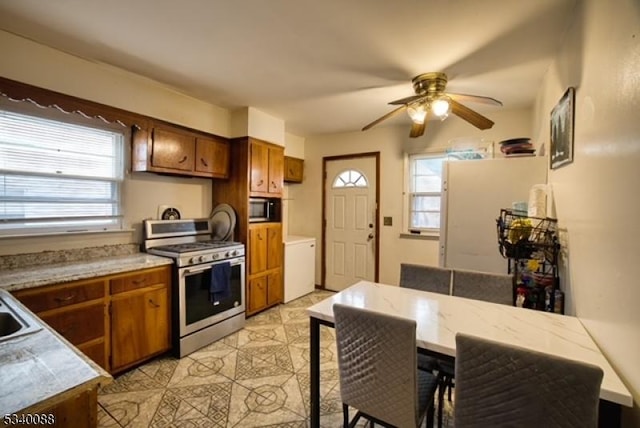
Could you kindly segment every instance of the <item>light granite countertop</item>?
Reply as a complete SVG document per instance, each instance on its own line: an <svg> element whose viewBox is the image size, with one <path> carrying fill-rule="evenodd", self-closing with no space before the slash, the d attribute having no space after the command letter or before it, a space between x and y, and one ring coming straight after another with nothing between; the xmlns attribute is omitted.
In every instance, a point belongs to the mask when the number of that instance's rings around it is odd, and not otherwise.
<svg viewBox="0 0 640 428"><path fill-rule="evenodd" d="M113 379L109 374L80 352L57 333L40 320L8 293L0 289L0 297L6 302L19 308L42 328L35 332L0 342L0 415L10 414L18 412L36 412L44 410L78 394L89 387L108 384Z"/></svg>
<svg viewBox="0 0 640 428"><path fill-rule="evenodd" d="M109 257L84 261L78 261L25 267L0 271L0 289L11 291L85 279L155 267L172 264L172 259L143 253L137 254Z"/></svg>

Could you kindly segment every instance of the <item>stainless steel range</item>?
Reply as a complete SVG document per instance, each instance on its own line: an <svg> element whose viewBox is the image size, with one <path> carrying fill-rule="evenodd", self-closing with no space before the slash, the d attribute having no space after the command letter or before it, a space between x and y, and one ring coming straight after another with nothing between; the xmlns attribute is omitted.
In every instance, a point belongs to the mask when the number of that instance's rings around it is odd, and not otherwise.
<svg viewBox="0 0 640 428"><path fill-rule="evenodd" d="M211 241L212 228L208 219L191 219L189 220L144 220L145 237L144 248L147 253L173 258L175 263L172 293L172 328L174 353L180 358L225 336L244 327L245 321L245 249L242 243L227 241Z"/></svg>

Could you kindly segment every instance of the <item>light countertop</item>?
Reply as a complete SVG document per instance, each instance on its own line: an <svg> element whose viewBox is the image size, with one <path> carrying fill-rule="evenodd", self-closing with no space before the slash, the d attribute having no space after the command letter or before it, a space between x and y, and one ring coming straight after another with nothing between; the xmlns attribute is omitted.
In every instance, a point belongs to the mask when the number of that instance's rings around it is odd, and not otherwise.
<svg viewBox="0 0 640 428"><path fill-rule="evenodd" d="M51 264L4 270L0 272L0 289L10 291L80 280L149 268L172 264L172 259L143 253L138 253L132 255L118 256L63 263Z"/></svg>
<svg viewBox="0 0 640 428"><path fill-rule="evenodd" d="M0 296L5 300L9 299L42 327L39 331L0 342L0 415L10 414L20 412L35 412L44 410L78 394L87 388L111 382L112 377L35 316L8 293L0 290Z"/></svg>

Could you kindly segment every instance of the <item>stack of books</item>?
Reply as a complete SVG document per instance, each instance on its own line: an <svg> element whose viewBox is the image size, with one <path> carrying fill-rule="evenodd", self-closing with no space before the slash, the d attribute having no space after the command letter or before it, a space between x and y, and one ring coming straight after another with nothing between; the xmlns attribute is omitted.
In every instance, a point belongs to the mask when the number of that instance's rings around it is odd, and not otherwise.
<svg viewBox="0 0 640 428"><path fill-rule="evenodd" d="M500 149L503 154L507 157L516 157L531 156L535 156L535 149L531 143L530 138L516 138L512 139L506 140L500 142Z"/></svg>

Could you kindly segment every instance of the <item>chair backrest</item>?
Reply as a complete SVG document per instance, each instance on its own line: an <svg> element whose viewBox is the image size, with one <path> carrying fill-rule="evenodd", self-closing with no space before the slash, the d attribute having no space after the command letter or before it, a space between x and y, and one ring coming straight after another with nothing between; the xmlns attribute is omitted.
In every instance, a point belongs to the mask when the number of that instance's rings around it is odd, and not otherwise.
<svg viewBox="0 0 640 428"><path fill-rule="evenodd" d="M603 372L599 367L458 333L456 337L456 347L454 424L455 428L501 427L536 428L576 427L587 428L597 426L599 395Z"/></svg>
<svg viewBox="0 0 640 428"><path fill-rule="evenodd" d="M400 283L400 287L409 288L418 290L438 293L443 294L450 294L451 275L451 269L429 266L401 263Z"/></svg>
<svg viewBox="0 0 640 428"><path fill-rule="evenodd" d="M396 427L416 427L419 419L418 412L417 381L416 325L415 321L378 313L363 309L339 304L333 306L342 402Z"/></svg>
<svg viewBox="0 0 640 428"><path fill-rule="evenodd" d="M511 275L472 271L453 269L452 294L456 296L508 305L513 305L513 278Z"/></svg>

